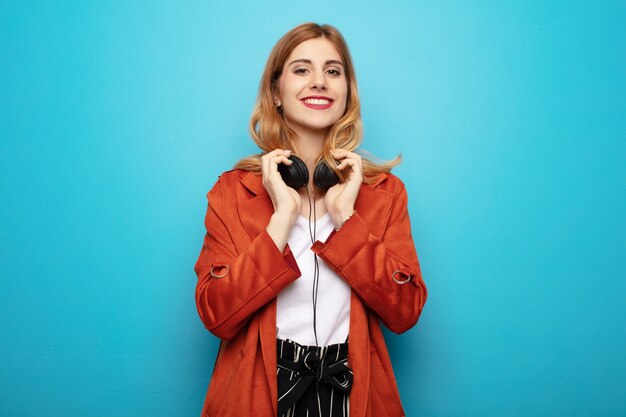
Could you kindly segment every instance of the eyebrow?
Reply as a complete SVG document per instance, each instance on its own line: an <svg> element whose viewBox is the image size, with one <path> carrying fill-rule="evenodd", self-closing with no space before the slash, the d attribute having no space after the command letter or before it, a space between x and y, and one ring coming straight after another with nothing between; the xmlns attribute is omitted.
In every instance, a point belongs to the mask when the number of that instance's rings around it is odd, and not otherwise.
<svg viewBox="0 0 626 417"><path fill-rule="evenodd" d="M287 65L289 66L295 63L303 63L312 64L312 61L309 59L297 59L292 61ZM324 65L326 65L325 66L334 64L337 65L341 65L343 68L344 64L339 60L327 60Z"/></svg>

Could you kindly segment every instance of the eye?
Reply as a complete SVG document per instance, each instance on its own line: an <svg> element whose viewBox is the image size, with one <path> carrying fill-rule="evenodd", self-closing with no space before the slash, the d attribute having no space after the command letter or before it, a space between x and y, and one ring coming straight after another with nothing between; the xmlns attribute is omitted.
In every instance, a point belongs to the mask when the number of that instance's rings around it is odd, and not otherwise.
<svg viewBox="0 0 626 417"><path fill-rule="evenodd" d="M333 76L340 76L341 74L341 72L337 69L332 68L332 69L327 70L327 74L328 73Z"/></svg>
<svg viewBox="0 0 626 417"><path fill-rule="evenodd" d="M293 70L294 74L302 75L307 73L308 71L309 70L303 67L298 67Z"/></svg>

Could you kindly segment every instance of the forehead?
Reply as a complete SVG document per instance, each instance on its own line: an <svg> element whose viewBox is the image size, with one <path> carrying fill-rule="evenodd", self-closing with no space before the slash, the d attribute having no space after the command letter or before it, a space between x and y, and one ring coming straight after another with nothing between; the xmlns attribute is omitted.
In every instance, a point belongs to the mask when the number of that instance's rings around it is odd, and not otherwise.
<svg viewBox="0 0 626 417"><path fill-rule="evenodd" d="M341 61L341 56L331 42L324 38L313 38L305 41L296 46L285 63L288 64L293 60L298 59L305 59L310 60L314 63L318 62L318 61L322 63L328 60L337 60Z"/></svg>

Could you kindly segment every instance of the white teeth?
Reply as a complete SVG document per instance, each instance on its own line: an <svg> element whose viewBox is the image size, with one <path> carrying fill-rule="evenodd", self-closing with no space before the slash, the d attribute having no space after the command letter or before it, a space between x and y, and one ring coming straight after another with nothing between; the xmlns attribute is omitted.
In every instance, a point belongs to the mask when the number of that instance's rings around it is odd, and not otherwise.
<svg viewBox="0 0 626 417"><path fill-rule="evenodd" d="M330 100L325 99L321 99L309 98L304 100L306 102L304 103L315 105L320 105L324 106L329 104L330 102Z"/></svg>

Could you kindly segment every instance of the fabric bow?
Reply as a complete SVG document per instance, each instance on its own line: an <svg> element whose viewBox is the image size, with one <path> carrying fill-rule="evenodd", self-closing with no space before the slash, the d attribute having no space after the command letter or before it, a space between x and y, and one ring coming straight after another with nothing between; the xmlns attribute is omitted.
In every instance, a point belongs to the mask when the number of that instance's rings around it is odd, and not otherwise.
<svg viewBox="0 0 626 417"><path fill-rule="evenodd" d="M343 359L336 361L326 355L322 361L317 351L310 351L302 354L297 362L279 357L277 360L277 366L281 369L292 372L294 374L291 378L287 377L287 373L282 374L286 377L278 377L279 392L285 393L278 399L278 415L281 416L299 400L311 384L316 383L322 383L327 384L343 392L350 392L353 381L353 372L347 365L347 359Z"/></svg>

